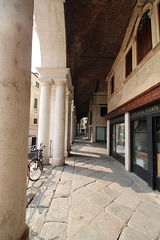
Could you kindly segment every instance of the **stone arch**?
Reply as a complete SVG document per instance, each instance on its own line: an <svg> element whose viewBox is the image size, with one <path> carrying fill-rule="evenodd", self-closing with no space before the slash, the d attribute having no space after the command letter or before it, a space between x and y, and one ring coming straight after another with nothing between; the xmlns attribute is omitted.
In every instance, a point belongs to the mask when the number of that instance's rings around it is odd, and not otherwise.
<svg viewBox="0 0 160 240"><path fill-rule="evenodd" d="M38 34L36 22L34 14L33 16L33 21L34 21L32 33L32 70L33 72L36 71L36 67L41 67L41 47L40 40Z"/></svg>

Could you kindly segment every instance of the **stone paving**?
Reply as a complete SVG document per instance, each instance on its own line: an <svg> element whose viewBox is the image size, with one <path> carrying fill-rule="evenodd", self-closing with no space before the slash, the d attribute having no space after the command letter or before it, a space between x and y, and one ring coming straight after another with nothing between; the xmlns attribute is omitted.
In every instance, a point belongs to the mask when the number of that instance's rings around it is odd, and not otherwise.
<svg viewBox="0 0 160 240"><path fill-rule="evenodd" d="M39 181L35 182L30 182L27 191L27 198L26 221L30 228L30 240L160 240L160 194L151 190L144 181L137 177L135 174L126 172L121 164L113 158L106 156L106 150L103 144L93 144L84 139L77 139L72 148L71 156L67 158L65 166L52 169L52 166L45 166L43 175Z"/></svg>

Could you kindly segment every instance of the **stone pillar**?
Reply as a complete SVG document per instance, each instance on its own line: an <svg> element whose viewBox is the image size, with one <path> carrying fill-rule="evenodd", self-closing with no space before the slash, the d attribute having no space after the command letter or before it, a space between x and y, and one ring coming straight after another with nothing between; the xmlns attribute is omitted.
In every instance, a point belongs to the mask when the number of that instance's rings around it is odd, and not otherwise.
<svg viewBox="0 0 160 240"><path fill-rule="evenodd" d="M65 128L65 94L66 82L66 78L57 78L55 79L54 79L56 86L56 91L55 110L55 119L54 134L53 153L53 157L52 162L53 166L61 166L65 164L64 151L64 146Z"/></svg>
<svg viewBox="0 0 160 240"><path fill-rule="evenodd" d="M125 114L125 168L128 172L129 171L131 170L131 166L130 151L130 113L128 112L126 113Z"/></svg>
<svg viewBox="0 0 160 240"><path fill-rule="evenodd" d="M73 104L72 102L71 113L71 145L74 141L75 135L75 117L74 119L75 113L75 106L74 108Z"/></svg>
<svg viewBox="0 0 160 240"><path fill-rule="evenodd" d="M44 154L43 152L44 160L43 164L49 164L49 142L50 124L50 111L51 93L51 85L43 83L41 86L41 91L40 106L39 119L38 136L38 146L40 143L44 143L42 144L45 145Z"/></svg>
<svg viewBox="0 0 160 240"><path fill-rule="evenodd" d="M55 101L56 89L55 85L52 85L51 90L51 101L50 116L50 158L53 158L53 150L54 134L54 127L55 111Z"/></svg>
<svg viewBox="0 0 160 240"><path fill-rule="evenodd" d="M96 142L96 127L97 126L93 125L92 130L92 142Z"/></svg>
<svg viewBox="0 0 160 240"><path fill-rule="evenodd" d="M107 120L107 154L109 157L110 153L110 120Z"/></svg>
<svg viewBox="0 0 160 240"><path fill-rule="evenodd" d="M68 157L69 153L68 150L69 152L68 145L68 139L70 139L69 132L69 125L70 111L69 112L70 105L69 107L70 103L70 99L69 101L70 97L70 93L67 89L66 95L66 99L65 114L65 141L64 145L65 143L65 147L64 156L67 157Z"/></svg>
<svg viewBox="0 0 160 240"><path fill-rule="evenodd" d="M1 24L0 45L1 56L0 61L0 137L0 218L0 239L7 240L13 239L11 240L29 239L29 233L28 228L25 223L26 205L26 187L27 165L28 146L29 124L30 100L31 70L31 56L32 36L33 0L25 0L21 1L13 0L0 0L0 20Z"/></svg>

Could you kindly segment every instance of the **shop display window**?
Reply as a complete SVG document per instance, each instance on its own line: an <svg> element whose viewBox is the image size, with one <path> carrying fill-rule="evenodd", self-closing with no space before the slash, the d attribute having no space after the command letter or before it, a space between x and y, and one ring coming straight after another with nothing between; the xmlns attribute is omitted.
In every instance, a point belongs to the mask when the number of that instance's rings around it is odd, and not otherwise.
<svg viewBox="0 0 160 240"><path fill-rule="evenodd" d="M134 127L133 142L134 146L133 153L133 162L138 165L142 167L147 170L148 170L148 151L147 134L147 120L145 119L141 119L143 120L138 120L134 121Z"/></svg>
<svg viewBox="0 0 160 240"><path fill-rule="evenodd" d="M113 125L112 143L112 151L113 151L123 156L125 156L125 125L126 124L123 123L119 124Z"/></svg>

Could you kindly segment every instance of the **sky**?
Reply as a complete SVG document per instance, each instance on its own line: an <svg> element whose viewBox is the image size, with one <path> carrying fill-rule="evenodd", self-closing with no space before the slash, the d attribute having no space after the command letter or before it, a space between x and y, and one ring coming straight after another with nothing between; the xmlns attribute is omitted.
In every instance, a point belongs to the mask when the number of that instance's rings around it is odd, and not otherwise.
<svg viewBox="0 0 160 240"><path fill-rule="evenodd" d="M33 27L32 42L32 64L31 71L33 72L37 72L37 71L35 67L41 67L41 58L40 49L40 45L38 37L36 32Z"/></svg>

